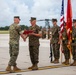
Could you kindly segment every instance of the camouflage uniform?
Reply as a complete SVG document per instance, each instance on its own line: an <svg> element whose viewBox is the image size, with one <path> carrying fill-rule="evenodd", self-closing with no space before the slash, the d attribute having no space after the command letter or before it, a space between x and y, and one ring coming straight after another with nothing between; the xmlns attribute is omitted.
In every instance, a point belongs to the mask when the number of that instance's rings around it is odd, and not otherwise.
<svg viewBox="0 0 76 75"><path fill-rule="evenodd" d="M40 61L38 61L39 57L39 37L33 36L35 35L30 35L29 38L29 47L30 57L32 64L36 64ZM40 30L39 26L35 25L37 26L32 27L34 26L30 26L29 29L29 30L33 30L35 32L33 33L39 34Z"/></svg>
<svg viewBox="0 0 76 75"><path fill-rule="evenodd" d="M68 48L67 47L68 41L67 32L65 28L64 29L64 30L62 34L62 43L64 54L66 60L69 59L70 59L70 52Z"/></svg>
<svg viewBox="0 0 76 75"><path fill-rule="evenodd" d="M46 30L42 30L42 39L45 39L46 37Z"/></svg>
<svg viewBox="0 0 76 75"><path fill-rule="evenodd" d="M72 35L72 50L73 54L73 58L76 62L76 28L74 27L73 26Z"/></svg>
<svg viewBox="0 0 76 75"><path fill-rule="evenodd" d="M9 43L9 48L10 58L9 65L12 66L16 66L16 61L18 56L19 50L19 42L21 31L21 27L18 25L14 23L14 24L11 25L9 29L9 34L10 38Z"/></svg>
<svg viewBox="0 0 76 75"><path fill-rule="evenodd" d="M60 44L58 44L59 38L59 33L60 27L58 26L53 26L52 29L52 36L51 43L53 47L54 58L57 59L59 59L60 55L59 48L60 48Z"/></svg>

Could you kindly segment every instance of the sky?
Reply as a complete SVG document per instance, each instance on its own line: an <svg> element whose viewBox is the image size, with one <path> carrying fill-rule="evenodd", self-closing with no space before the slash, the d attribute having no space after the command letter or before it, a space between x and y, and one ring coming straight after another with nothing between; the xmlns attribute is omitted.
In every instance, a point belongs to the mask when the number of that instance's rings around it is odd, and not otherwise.
<svg viewBox="0 0 76 75"><path fill-rule="evenodd" d="M36 20L44 19L48 19L57 18L58 20L58 24L60 24L60 19L61 15L60 17L61 11L61 6L62 0L0 0L0 27L3 26L8 26L12 24L13 22L13 17L16 16L20 16L21 19L20 24L23 25L28 25L29 26L30 24L29 19L30 21L30 17L35 17L38 19ZM75 5L76 7L75 3L76 5L76 0L71 0L72 4L73 18L76 19L76 8ZM64 8L65 12L65 14L64 14L66 18L67 3L67 0L64 0L65 2ZM44 26L45 24L45 22L38 22L36 23L40 25L38 26ZM51 22L50 25L52 25Z"/></svg>

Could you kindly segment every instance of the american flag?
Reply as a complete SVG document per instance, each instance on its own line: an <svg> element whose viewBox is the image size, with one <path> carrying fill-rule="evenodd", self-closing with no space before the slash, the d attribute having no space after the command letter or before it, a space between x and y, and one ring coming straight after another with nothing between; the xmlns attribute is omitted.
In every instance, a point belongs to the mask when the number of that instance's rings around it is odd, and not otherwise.
<svg viewBox="0 0 76 75"><path fill-rule="evenodd" d="M62 34L64 25L64 0L62 0L61 14L60 23L60 38L62 38Z"/></svg>
<svg viewBox="0 0 76 75"><path fill-rule="evenodd" d="M62 53L60 54L64 53L62 45L62 35L64 28L63 29L64 25L64 0L62 0L61 11L61 13L60 24L61 22L60 27L60 32L59 36L60 44L60 49ZM62 63L62 58L61 61ZM62 55L61 54L61 56L62 56Z"/></svg>

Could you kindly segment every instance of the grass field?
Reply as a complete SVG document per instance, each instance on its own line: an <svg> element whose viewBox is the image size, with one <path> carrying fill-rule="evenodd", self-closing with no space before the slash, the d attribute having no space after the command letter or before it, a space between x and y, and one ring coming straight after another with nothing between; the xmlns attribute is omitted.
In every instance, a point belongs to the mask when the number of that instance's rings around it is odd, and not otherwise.
<svg viewBox="0 0 76 75"><path fill-rule="evenodd" d="M8 34L10 32L8 31L0 31L0 34Z"/></svg>

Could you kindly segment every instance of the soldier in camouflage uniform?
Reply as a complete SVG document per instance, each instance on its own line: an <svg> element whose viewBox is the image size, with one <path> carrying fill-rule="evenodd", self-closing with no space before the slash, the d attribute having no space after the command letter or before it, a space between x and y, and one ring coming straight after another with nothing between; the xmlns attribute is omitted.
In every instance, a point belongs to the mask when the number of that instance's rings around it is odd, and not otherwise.
<svg viewBox="0 0 76 75"><path fill-rule="evenodd" d="M73 24L72 35L72 53L74 62L70 65L72 66L76 66L76 19L73 20Z"/></svg>
<svg viewBox="0 0 76 75"><path fill-rule="evenodd" d="M36 24L36 18L32 17L31 18L30 22L32 26L28 27L30 28L28 29L33 31L33 33L31 33L27 36L29 36L29 49L30 57L32 65L32 66L27 69L38 70L38 65L37 65L39 61L39 39L42 35L40 29L41 28L37 25Z"/></svg>
<svg viewBox="0 0 76 75"><path fill-rule="evenodd" d="M70 56L70 52L67 46L68 42L68 39L66 27L66 23L64 23L64 30L62 34L62 44L64 53L65 59L65 60L62 64L68 65L69 63Z"/></svg>
<svg viewBox="0 0 76 75"><path fill-rule="evenodd" d="M60 46L59 41L59 34L60 28L57 24L57 19L52 19L53 26L52 29L52 36L51 43L53 47L54 59L55 60L51 63L59 63L60 51L59 50Z"/></svg>
<svg viewBox="0 0 76 75"><path fill-rule="evenodd" d="M10 59L8 65L6 69L6 71L12 71L11 66L13 66L13 71L21 70L15 65L17 65L16 62L19 52L19 44L20 34L21 36L24 40L23 34L21 32L21 27L17 24L19 24L20 20L19 16L15 16L14 19L14 23L10 26L9 31L9 38L10 36L9 45L9 49Z"/></svg>

